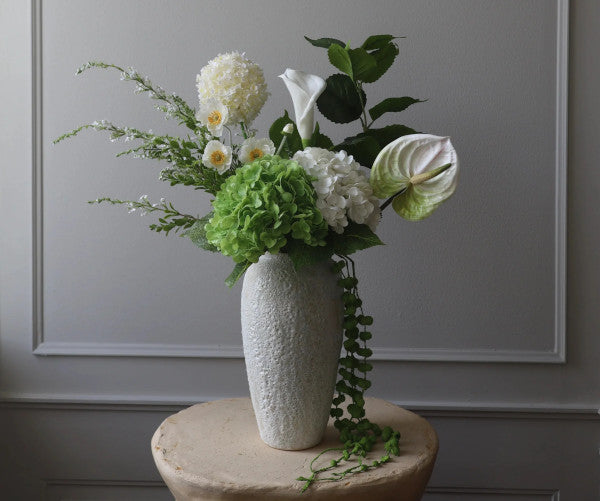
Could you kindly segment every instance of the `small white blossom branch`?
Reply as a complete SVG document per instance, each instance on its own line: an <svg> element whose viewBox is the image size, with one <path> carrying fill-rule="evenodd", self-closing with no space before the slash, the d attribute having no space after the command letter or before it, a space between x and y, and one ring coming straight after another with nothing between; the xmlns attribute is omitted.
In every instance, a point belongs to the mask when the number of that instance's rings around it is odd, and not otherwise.
<svg viewBox="0 0 600 501"><path fill-rule="evenodd" d="M108 203L114 205L123 205L127 207L129 213L139 211L140 215L144 216L150 213L159 212L163 214L158 220L158 223L149 224L150 229L157 232L164 232L166 236L172 231L176 233L182 230L188 229L201 218L181 213L173 207L172 203L168 202L162 197L159 203L153 203L149 201L147 195L143 195L136 201L121 200L105 197L87 202L93 204Z"/></svg>
<svg viewBox="0 0 600 501"><path fill-rule="evenodd" d="M199 124L197 123L195 110L188 105L183 99L174 93L168 94L162 87L152 84L148 77L142 75L132 67L126 69L116 65L97 61L91 61L86 63L77 69L76 74L78 75L90 68L115 69L121 72L121 80L132 81L136 83L135 93L148 93L150 98L163 102L164 104L155 107L164 112L167 118L173 117L179 119L181 124L185 125L190 129L196 133L199 128Z"/></svg>

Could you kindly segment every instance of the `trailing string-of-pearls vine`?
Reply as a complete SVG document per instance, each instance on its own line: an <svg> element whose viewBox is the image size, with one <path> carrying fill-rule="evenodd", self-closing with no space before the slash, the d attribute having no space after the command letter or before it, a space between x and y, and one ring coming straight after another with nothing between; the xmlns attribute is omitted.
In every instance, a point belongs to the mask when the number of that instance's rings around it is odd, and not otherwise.
<svg viewBox="0 0 600 501"><path fill-rule="evenodd" d="M341 276L338 283L344 290L342 297L344 304L344 344L345 356L340 357L338 370L339 378L335 387L337 394L333 399L330 413L334 420L334 425L339 432L343 447L325 449L310 462L311 475L307 477L301 476L297 480L305 482L301 492L306 491L314 481L338 481L351 474L362 472L381 466L390 460L392 455L399 455L398 443L401 433L388 426L382 428L366 418L364 392L372 385L366 374L373 368L368 359L373 353L367 346L367 341L373 336L368 329L373 322L373 318L364 314L361 300L358 293L354 261L347 256L339 256L340 260L333 263L332 271ZM367 462L366 457L379 439L383 440L385 453L378 459ZM328 452L340 452L339 457L331 460L326 466L317 467L316 463ZM340 406L347 401L346 410L349 417L344 417L344 409ZM328 471L330 476L319 476Z"/></svg>

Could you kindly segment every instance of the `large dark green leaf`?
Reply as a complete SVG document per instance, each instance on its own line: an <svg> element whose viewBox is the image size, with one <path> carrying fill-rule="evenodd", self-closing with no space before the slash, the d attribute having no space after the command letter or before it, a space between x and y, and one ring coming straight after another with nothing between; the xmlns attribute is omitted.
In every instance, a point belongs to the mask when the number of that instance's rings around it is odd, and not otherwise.
<svg viewBox="0 0 600 501"><path fill-rule="evenodd" d="M343 142L335 146L335 150L345 150L348 154L352 155L357 162L366 167L371 167L381 148L377 140L372 137L362 135L364 136L355 136L346 138Z"/></svg>
<svg viewBox="0 0 600 501"><path fill-rule="evenodd" d="M301 138L294 123L289 116L287 110L284 110L284 115L281 117L275 120L269 130L269 136L276 148L278 148L284 136L283 131L284 126L290 123L295 126L292 134L288 135L287 140L287 147L292 154L299 150L303 149ZM286 148L280 153L284 158L286 155Z"/></svg>
<svg viewBox="0 0 600 501"><path fill-rule="evenodd" d="M393 40L397 38L403 38L401 37L397 37L390 35L374 35L368 37L361 47L368 51L380 49L387 45Z"/></svg>
<svg viewBox="0 0 600 501"><path fill-rule="evenodd" d="M317 100L317 104L318 108L325 117L336 123L348 123L360 118L362 111L361 100L355 85L349 76L341 74L335 74L328 77L326 81L327 85L325 90ZM367 101L363 91L363 102Z"/></svg>
<svg viewBox="0 0 600 501"><path fill-rule="evenodd" d="M333 146L333 142L329 137L325 135L320 132L320 127L318 122L316 122L315 129L313 135L311 139L311 145L317 147L318 147L330 150Z"/></svg>
<svg viewBox="0 0 600 501"><path fill-rule="evenodd" d="M345 47L345 44L341 41L337 39L324 37L324 38L315 39L311 39L306 36L304 38L310 43L314 46L323 48L328 49L333 43L342 47Z"/></svg>
<svg viewBox="0 0 600 501"><path fill-rule="evenodd" d="M369 53L375 59L377 64L376 67L369 71L365 72L362 76L362 81L369 83L375 82L390 68L399 52L395 44L391 42L389 42L381 48Z"/></svg>
<svg viewBox="0 0 600 501"><path fill-rule="evenodd" d="M359 80L362 81L364 76L375 70L377 66L377 62L375 58L369 54L368 54L366 50L362 48L358 48L356 49L350 49L348 52L352 68L352 76L355 81Z"/></svg>
<svg viewBox="0 0 600 501"><path fill-rule="evenodd" d="M331 233L329 238L331 246L336 254L343 255L349 255L355 252L375 246L384 244L379 238L367 225L363 224L350 223L344 230L343 234Z"/></svg>
<svg viewBox="0 0 600 501"><path fill-rule="evenodd" d="M375 120L387 112L401 112L413 104L425 101L406 96L403 97L385 99L370 109L369 113L372 119Z"/></svg>
<svg viewBox="0 0 600 501"><path fill-rule="evenodd" d="M309 246L298 240L290 239L286 247L286 251L291 259L296 270L297 270L305 266L328 260L333 254L333 248L330 246Z"/></svg>
<svg viewBox="0 0 600 501"><path fill-rule="evenodd" d="M377 129L370 129L357 135L357 137L369 136L375 139L379 144L381 148L382 148L399 137L411 134L416 134L417 131L409 127L400 124L391 125Z"/></svg>

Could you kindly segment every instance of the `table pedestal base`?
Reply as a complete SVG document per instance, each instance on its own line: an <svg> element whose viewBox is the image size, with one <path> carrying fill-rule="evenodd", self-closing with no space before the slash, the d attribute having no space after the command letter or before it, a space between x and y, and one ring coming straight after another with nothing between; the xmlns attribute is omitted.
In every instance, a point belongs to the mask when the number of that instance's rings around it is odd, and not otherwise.
<svg viewBox="0 0 600 501"><path fill-rule="evenodd" d="M323 441L316 447L300 451L284 451L271 448L262 442L259 436L250 399L240 398L195 405L167 418L156 431L152 439L152 453L160 474L177 501L206 500L257 501L297 499L310 500L372 500L417 501L421 499L434 465L438 447L437 437L432 427L426 421L415 414L380 399L366 398L366 408L368 419L382 426L388 425L401 432L400 454L385 465L359 474L349 476L339 482L316 482L304 493L299 492L304 483L296 480L300 476L310 476L309 464L315 456L325 449L340 446L337 431L330 422ZM366 459L371 461L384 455L383 446L380 442ZM339 452L327 452L318 463L323 466L339 456Z"/></svg>

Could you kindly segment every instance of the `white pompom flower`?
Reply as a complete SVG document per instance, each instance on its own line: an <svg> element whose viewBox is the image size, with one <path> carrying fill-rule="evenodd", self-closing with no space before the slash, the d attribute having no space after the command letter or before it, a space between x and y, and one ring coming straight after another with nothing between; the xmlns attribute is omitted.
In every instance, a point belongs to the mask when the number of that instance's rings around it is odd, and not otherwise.
<svg viewBox="0 0 600 501"><path fill-rule="evenodd" d="M350 221L360 224L366 224L374 232L380 220L379 200L373 195L373 190L367 177L358 163L344 151L334 152L320 148L310 147L298 152L292 158L297 162L315 179L312 184L317 194L317 206L327 223L338 233L342 233Z"/></svg>
<svg viewBox="0 0 600 501"><path fill-rule="evenodd" d="M196 80L200 103L207 102L211 99L215 99L223 104L228 109L229 117L225 125L243 122L248 125L256 118L266 101L268 96L267 88L262 70L258 65L237 52L232 52L219 55L210 61L202 69Z"/></svg>
<svg viewBox="0 0 600 501"><path fill-rule="evenodd" d="M223 127L229 118L228 108L219 101L215 99L210 99L200 103L200 107L196 115L196 119L205 126L206 126L213 136L221 137Z"/></svg>
<svg viewBox="0 0 600 501"><path fill-rule="evenodd" d="M266 155L273 155L275 152L275 147L273 142L267 138L254 138L252 137L245 140L240 147L239 158L242 163L249 163Z"/></svg>
<svg viewBox="0 0 600 501"><path fill-rule="evenodd" d="M213 168L222 174L230 167L232 159L232 152L231 148L216 140L212 140L207 143L203 154L202 161L205 166Z"/></svg>

